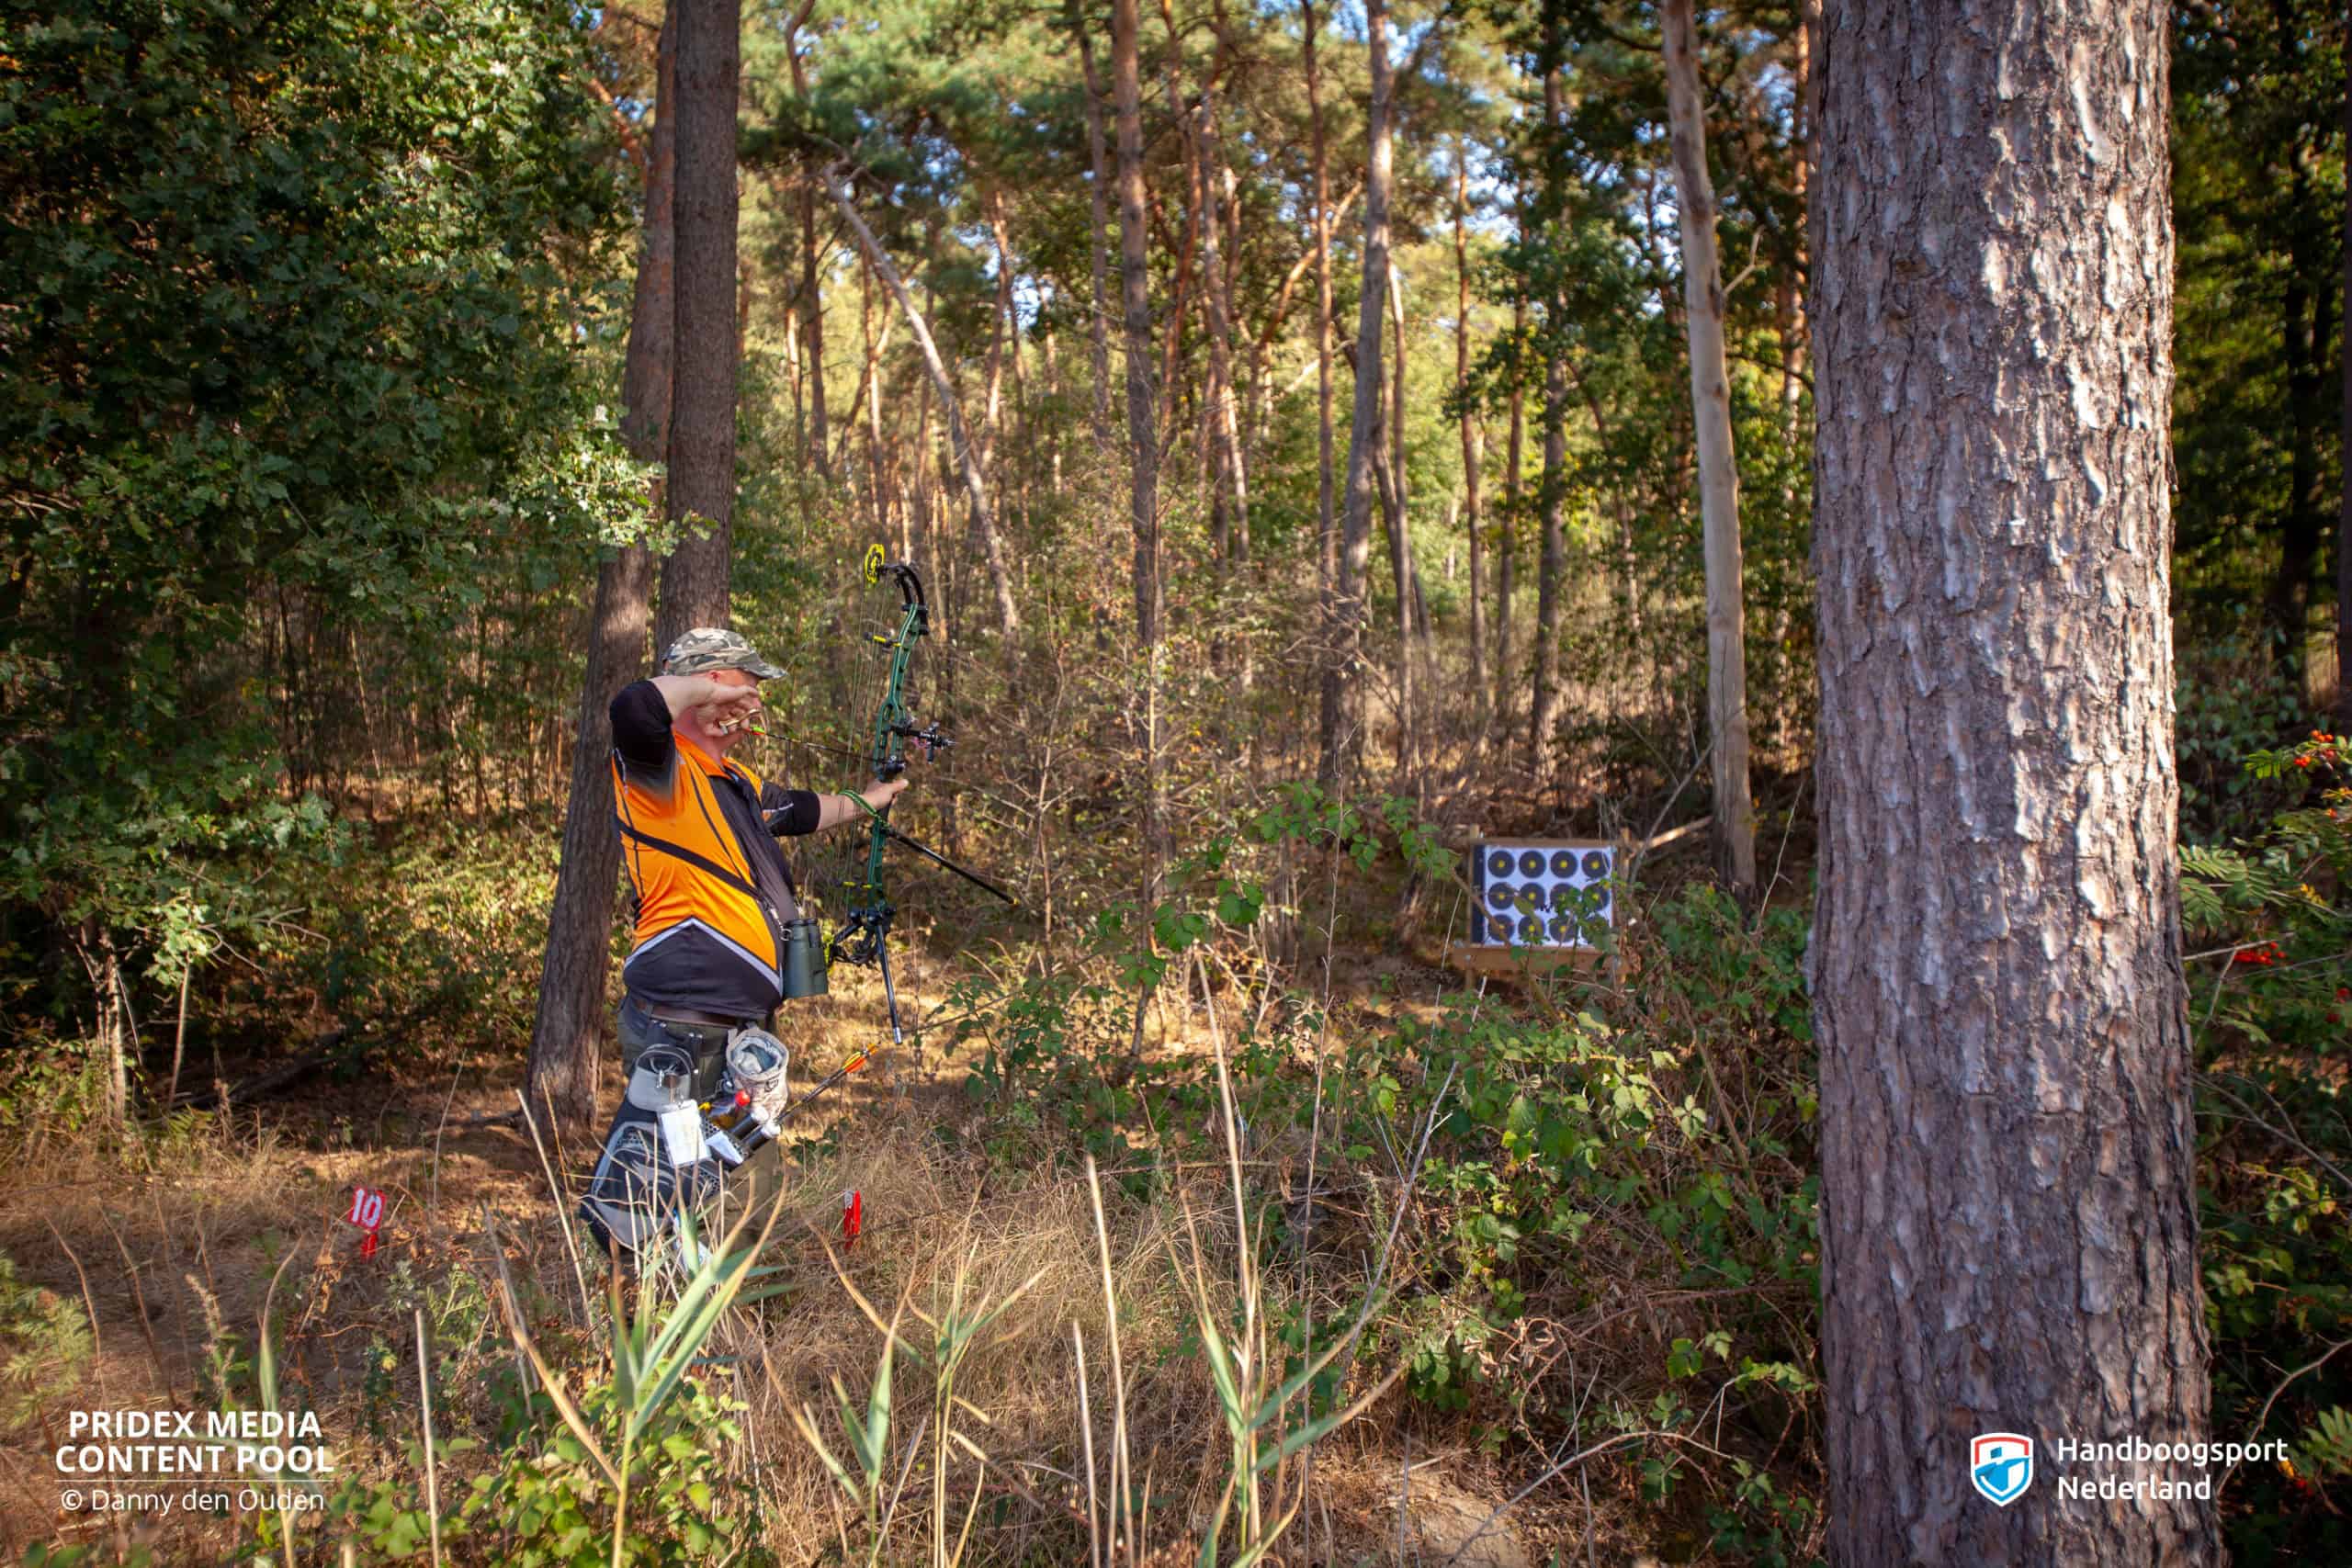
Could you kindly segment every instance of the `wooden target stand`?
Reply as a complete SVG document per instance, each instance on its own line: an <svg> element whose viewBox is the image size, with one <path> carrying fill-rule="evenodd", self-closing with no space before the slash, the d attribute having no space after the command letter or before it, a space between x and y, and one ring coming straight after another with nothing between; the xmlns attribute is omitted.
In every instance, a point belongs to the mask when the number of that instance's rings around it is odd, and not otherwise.
<svg viewBox="0 0 2352 1568"><path fill-rule="evenodd" d="M1596 939L1619 929L1623 872L1634 862L1634 845L1627 840L1477 836L1464 849L1464 873L1476 901L1470 919L1469 939L1448 943L1447 961L1466 974L1499 978L1595 967L1608 955Z"/></svg>

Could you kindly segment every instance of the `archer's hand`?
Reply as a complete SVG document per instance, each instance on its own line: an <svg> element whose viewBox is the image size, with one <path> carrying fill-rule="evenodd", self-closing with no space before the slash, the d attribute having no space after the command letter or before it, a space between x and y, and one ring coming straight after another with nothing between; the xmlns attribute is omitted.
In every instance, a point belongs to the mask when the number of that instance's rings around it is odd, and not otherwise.
<svg viewBox="0 0 2352 1568"><path fill-rule="evenodd" d="M869 807L877 811L887 809L899 795L908 787L910 780L902 777L885 782L877 781L862 792L862 797Z"/></svg>
<svg viewBox="0 0 2352 1568"><path fill-rule="evenodd" d="M749 718L762 711L757 686L725 682L705 674L679 676L656 676L652 682L667 703L673 722L695 713L706 726L719 731L730 721Z"/></svg>

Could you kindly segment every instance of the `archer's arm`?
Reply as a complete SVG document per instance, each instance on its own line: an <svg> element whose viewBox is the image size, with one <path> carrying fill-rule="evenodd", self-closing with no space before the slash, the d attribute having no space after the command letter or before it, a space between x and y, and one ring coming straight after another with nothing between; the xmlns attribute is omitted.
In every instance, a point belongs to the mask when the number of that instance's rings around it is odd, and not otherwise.
<svg viewBox="0 0 2352 1568"><path fill-rule="evenodd" d="M634 682L616 693L609 706L615 749L631 775L643 782L666 781L676 754L672 727L693 708L709 708L721 717L748 706L757 708L756 692L749 688L729 686L704 675L654 677Z"/></svg>
<svg viewBox="0 0 2352 1568"><path fill-rule="evenodd" d="M770 784L763 790L761 807L773 833L781 838L820 831L848 822L864 820L867 814L846 794L821 794L790 790ZM864 800L876 811L885 808L908 784L904 778L871 785L862 793Z"/></svg>

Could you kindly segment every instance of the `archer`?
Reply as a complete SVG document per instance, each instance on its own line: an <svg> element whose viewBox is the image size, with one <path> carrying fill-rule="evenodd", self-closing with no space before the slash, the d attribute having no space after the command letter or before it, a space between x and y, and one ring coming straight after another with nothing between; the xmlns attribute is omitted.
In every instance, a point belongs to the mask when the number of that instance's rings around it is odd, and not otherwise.
<svg viewBox="0 0 2352 1568"><path fill-rule="evenodd" d="M627 1095L605 1145L582 1213L603 1235L638 1246L673 1205L697 1196L676 1189L685 1172L706 1161L702 1109L718 1089L732 1045L773 1049L780 1084L783 1051L769 1033L800 942L822 985L812 922L805 920L777 838L808 834L884 812L909 782L901 776L876 782L856 796L784 788L729 757L744 735L760 732L759 682L785 675L731 630L706 626L684 633L664 654L658 675L626 687L611 700L616 811L636 904L634 948L624 966L619 1027Z"/></svg>

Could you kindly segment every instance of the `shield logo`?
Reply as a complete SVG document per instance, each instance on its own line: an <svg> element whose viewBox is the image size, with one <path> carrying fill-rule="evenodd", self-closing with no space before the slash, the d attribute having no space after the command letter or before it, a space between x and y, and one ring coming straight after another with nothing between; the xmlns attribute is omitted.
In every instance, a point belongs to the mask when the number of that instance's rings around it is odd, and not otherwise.
<svg viewBox="0 0 2352 1568"><path fill-rule="evenodd" d="M1978 1435L1970 1445L1970 1477L1976 1490L1994 1504L2004 1506L2017 1500L2029 1488L2034 1474L2034 1439L2022 1434L1996 1432Z"/></svg>

